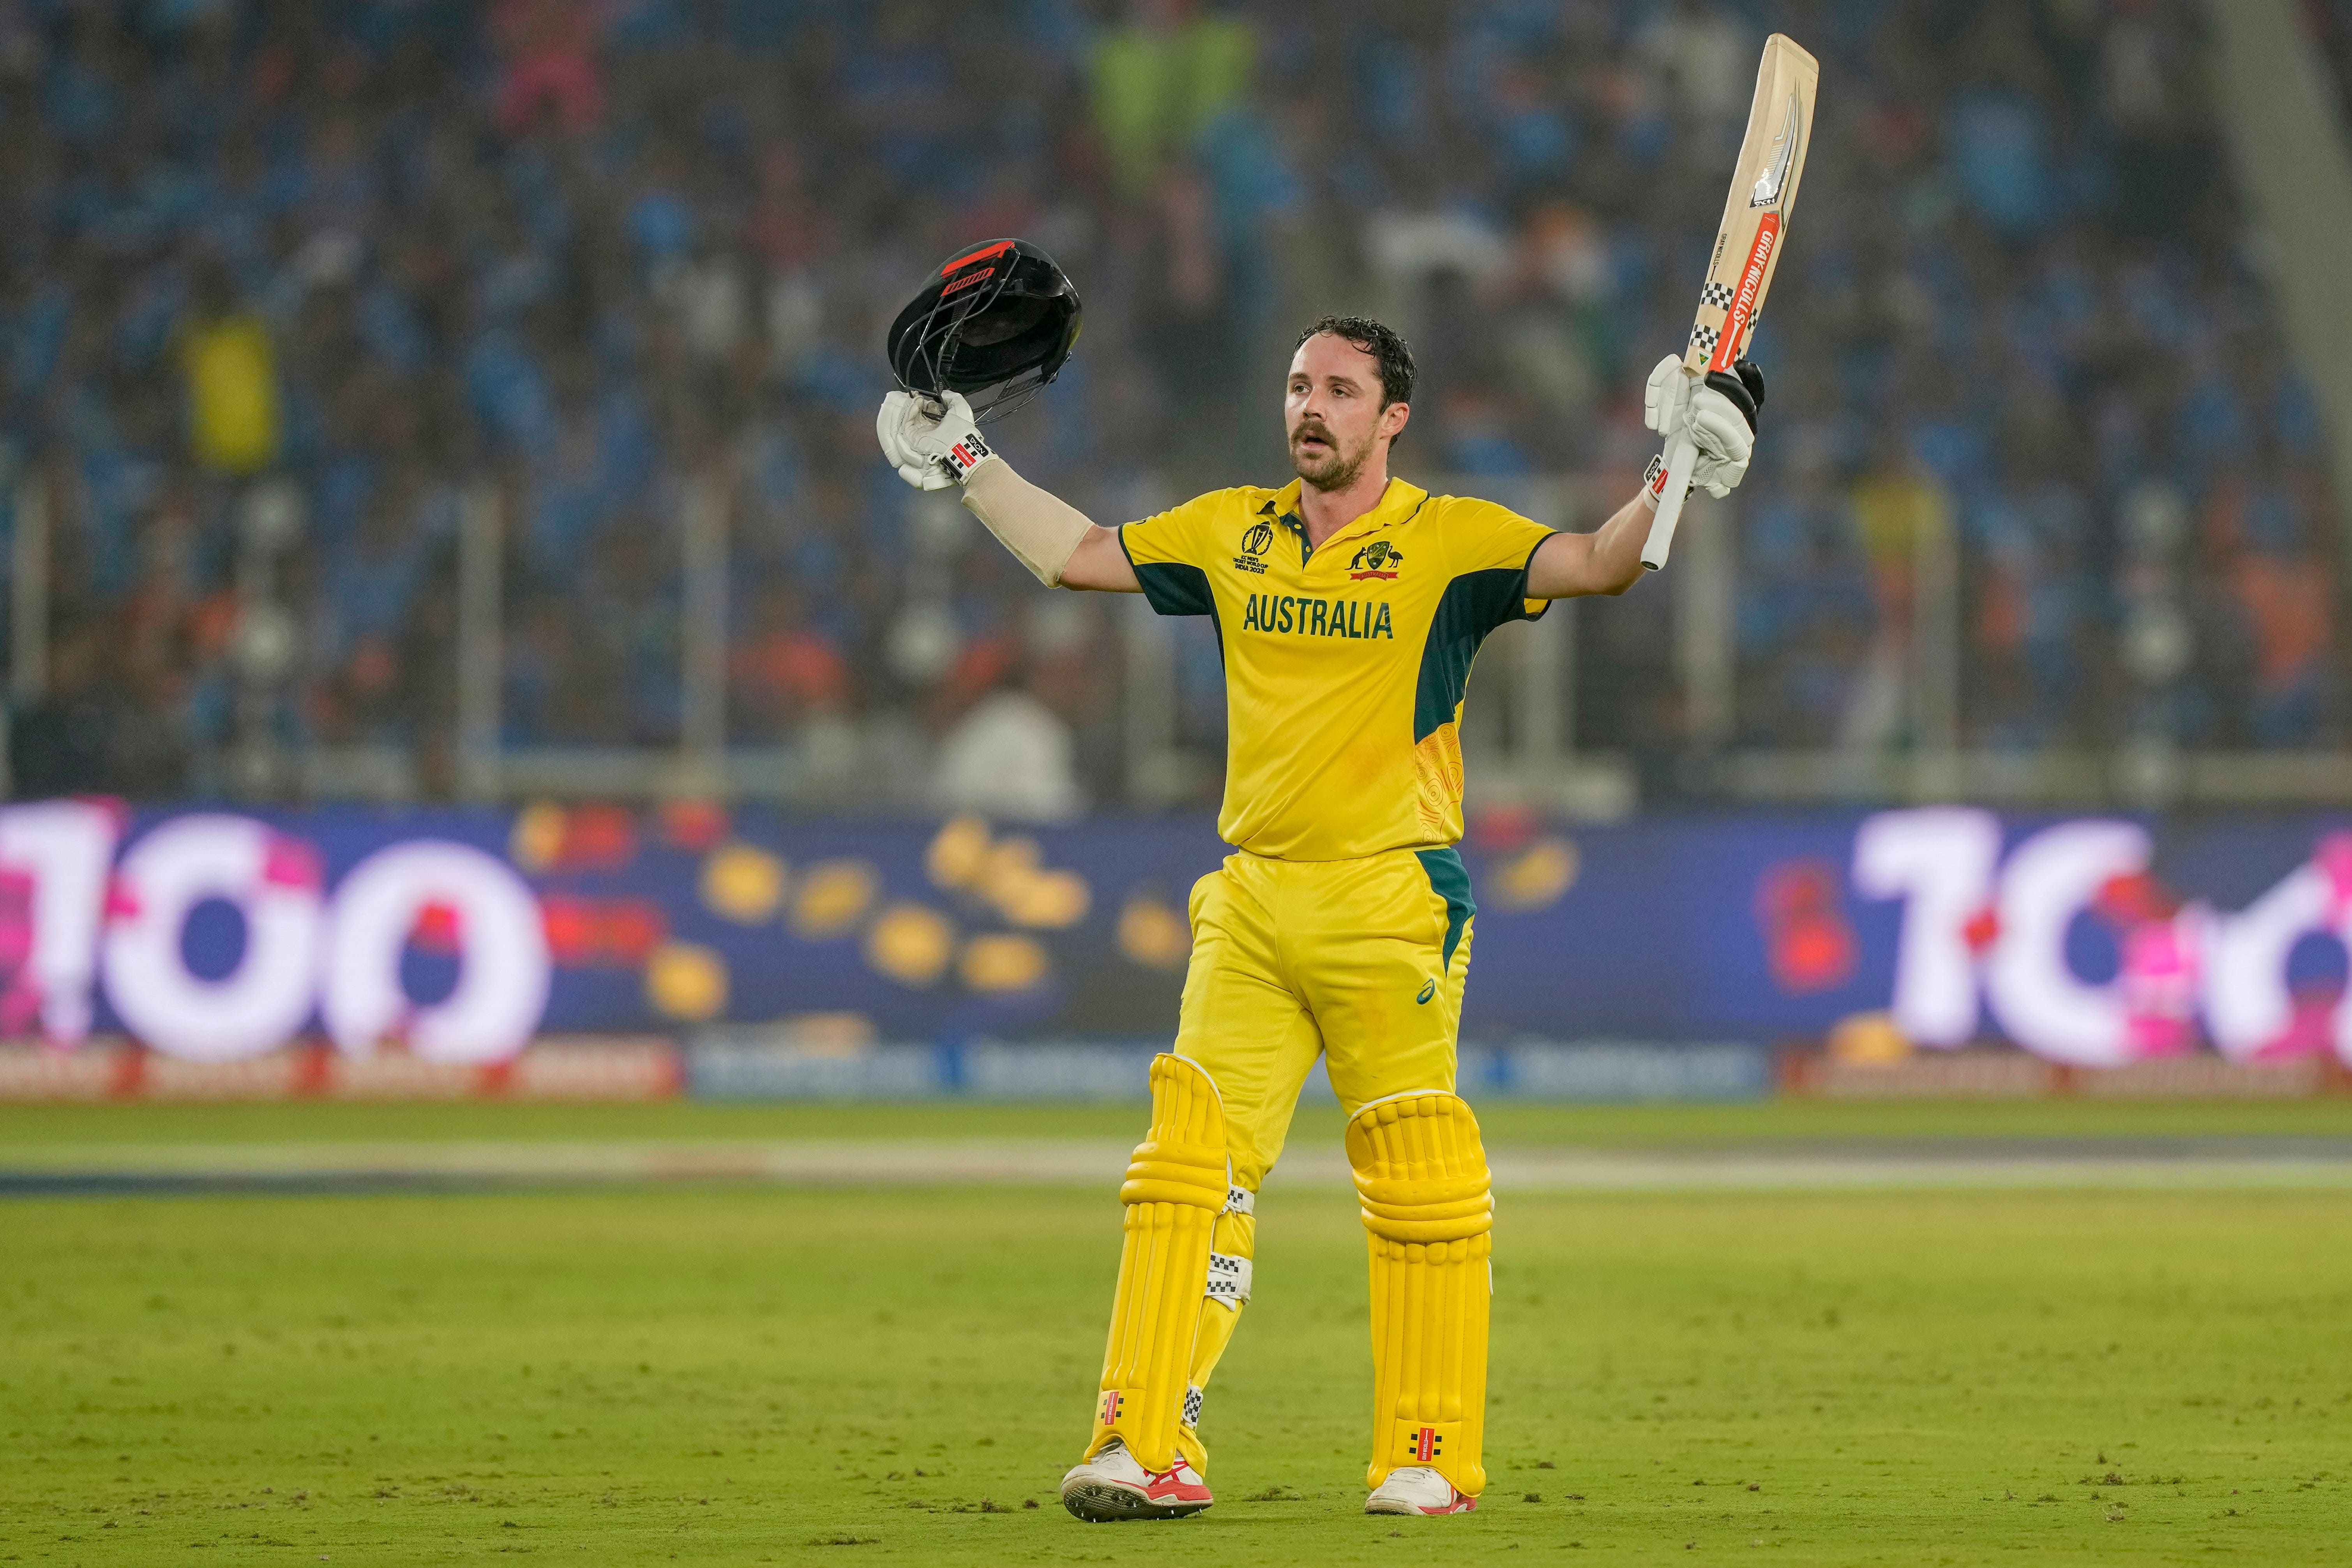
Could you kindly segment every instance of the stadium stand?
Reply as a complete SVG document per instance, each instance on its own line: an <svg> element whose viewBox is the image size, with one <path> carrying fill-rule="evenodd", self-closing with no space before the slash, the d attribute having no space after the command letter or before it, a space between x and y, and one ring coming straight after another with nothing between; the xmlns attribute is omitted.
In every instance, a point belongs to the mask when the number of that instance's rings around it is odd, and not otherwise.
<svg viewBox="0 0 2352 1568"><path fill-rule="evenodd" d="M1123 799L1118 606L1047 597L991 550L950 552L946 629L906 617L924 516L871 449L882 324L919 276L964 239L1017 231L1059 256L1087 296L1086 334L1067 374L1002 437L1032 476L1108 521L1197 489L1282 472L1266 392L1297 323L1336 305L1387 311L1422 350L1424 391L1399 468L1465 485L1574 472L1631 485L1652 445L1639 420L1640 377L1682 338L1763 28L1799 26L1825 67L1808 217L1755 350L1772 380L1768 438L1738 513L1737 742L1758 747L1893 748L1906 743L1900 663L1924 533L1957 538L1967 743L2312 748L2346 740L2334 518L2312 401L2285 362L2202 100L2194 10L2180 3L1698 5L1647 0L1328 0L1276 7L1018 0L963 8L950 48L923 5L743 0L186 0L138 4L0 3L0 355L11 470L42 478L52 522L47 695L14 716L18 793L102 789L145 797L225 787L221 756L236 734L404 751L427 795L453 787L456 545L467 495L486 488L508 519L502 734L509 743L667 746L679 740L680 511L697 484L731 500L728 736L743 744L834 744L864 800L976 710L1061 731L1083 798ZM1657 760L1684 743L1657 678L1670 662L1663 595L1637 594L1579 621L1579 741ZM240 674L242 528L272 481L291 481L301 526L272 588L293 612L287 680L266 691ZM1177 673L1187 732L1213 741L1223 721L1214 648L1190 639Z"/></svg>

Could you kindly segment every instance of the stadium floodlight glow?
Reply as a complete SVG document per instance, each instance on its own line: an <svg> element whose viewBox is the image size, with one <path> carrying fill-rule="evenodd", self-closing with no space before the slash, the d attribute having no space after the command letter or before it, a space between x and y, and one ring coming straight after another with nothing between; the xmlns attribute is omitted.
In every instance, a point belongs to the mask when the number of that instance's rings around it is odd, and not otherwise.
<svg viewBox="0 0 2352 1568"><path fill-rule="evenodd" d="M961 249L940 267L892 323L885 344L889 364L902 388L931 400L953 391L968 398L977 422L987 423L1015 411L1056 377L1078 338L1083 310L1078 293L1059 267L1044 249L1018 238L1001 238Z"/></svg>

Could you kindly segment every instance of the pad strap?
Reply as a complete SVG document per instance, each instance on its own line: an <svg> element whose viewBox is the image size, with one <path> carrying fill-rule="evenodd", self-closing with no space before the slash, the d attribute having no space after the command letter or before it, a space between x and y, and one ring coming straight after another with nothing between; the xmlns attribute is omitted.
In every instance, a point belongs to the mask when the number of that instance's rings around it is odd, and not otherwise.
<svg viewBox="0 0 2352 1568"><path fill-rule="evenodd" d="M1255 1194L1246 1189L1229 1184L1223 1212L1243 1215L1255 1215Z"/></svg>
<svg viewBox="0 0 2352 1568"><path fill-rule="evenodd" d="M1184 1397L1181 1415L1181 1424L1187 1427L1197 1427L1203 1405L1204 1392L1198 1384L1188 1384Z"/></svg>
<svg viewBox="0 0 2352 1568"><path fill-rule="evenodd" d="M1210 1254L1205 1293L1208 1299L1224 1303L1237 1309L1250 1300L1254 1264L1249 1258L1213 1252Z"/></svg>

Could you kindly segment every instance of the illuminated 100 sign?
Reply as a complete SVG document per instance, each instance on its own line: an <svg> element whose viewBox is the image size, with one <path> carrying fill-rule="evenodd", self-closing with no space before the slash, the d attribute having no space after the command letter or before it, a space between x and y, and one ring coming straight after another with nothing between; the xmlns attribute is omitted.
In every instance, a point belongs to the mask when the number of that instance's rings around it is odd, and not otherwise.
<svg viewBox="0 0 2352 1568"><path fill-rule="evenodd" d="M395 1037L426 1060L486 1061L509 1057L526 1045L546 1009L551 969L537 900L517 872L493 855L453 840L403 840L368 855L327 890L311 847L252 818L215 813L169 817L139 837L115 863L121 815L101 803L56 801L0 808L0 944L16 949L16 976L0 1001L0 1020L14 1033L36 1026L55 1044L74 1045L90 1030L99 986L127 1029L153 1048L189 1059L220 1061L268 1053L296 1037L315 1013L336 1047L357 1055ZM197 973L185 955L189 919L208 901L233 907L244 925L241 950L223 974ZM402 979L411 939L425 929L457 959L456 984L436 1001L414 1000Z"/></svg>

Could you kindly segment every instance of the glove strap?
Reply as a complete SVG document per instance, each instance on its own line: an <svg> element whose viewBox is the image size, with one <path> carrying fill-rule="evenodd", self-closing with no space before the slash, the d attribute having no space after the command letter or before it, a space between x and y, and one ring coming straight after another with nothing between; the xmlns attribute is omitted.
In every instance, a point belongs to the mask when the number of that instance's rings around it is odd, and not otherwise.
<svg viewBox="0 0 2352 1568"><path fill-rule="evenodd" d="M1645 471L1640 498L1643 505L1654 514L1659 505L1665 487L1667 473L1666 460L1662 453L1653 456ZM1685 488L1685 497L1696 487L1693 484Z"/></svg>
<svg viewBox="0 0 2352 1568"><path fill-rule="evenodd" d="M948 450L944 458L958 484L963 483L980 464L996 456L976 429L963 437Z"/></svg>

